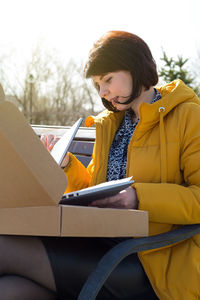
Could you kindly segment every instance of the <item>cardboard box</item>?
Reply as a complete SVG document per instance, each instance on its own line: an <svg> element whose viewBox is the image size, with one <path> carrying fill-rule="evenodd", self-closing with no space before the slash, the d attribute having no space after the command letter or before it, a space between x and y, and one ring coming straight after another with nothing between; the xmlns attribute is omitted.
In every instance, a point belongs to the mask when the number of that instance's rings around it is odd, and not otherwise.
<svg viewBox="0 0 200 300"><path fill-rule="evenodd" d="M133 236L137 237L140 236L148 236L148 214L146 211L132 210L121 209L101 208L90 207L72 206L62 206L61 236L68 236L107 237L119 237L126 236L124 237Z"/></svg>
<svg viewBox="0 0 200 300"><path fill-rule="evenodd" d="M5 208L0 208L0 234L20 235L43 236L60 236L61 217L60 219L61 212L61 208L58 206L39 206L37 207L27 207Z"/></svg>
<svg viewBox="0 0 200 300"><path fill-rule="evenodd" d="M24 117L12 103L6 102L0 103L0 143L1 141L0 153L0 234L34 235L41 236L96 236L100 237L133 236L148 236L148 213L143 211L118 209L103 209L91 207L71 206L58 205L67 185L67 180L64 173L45 148Z"/></svg>
<svg viewBox="0 0 200 300"><path fill-rule="evenodd" d="M57 236L102 237L133 236L148 236L148 216L147 212L134 210L110 209L103 209L90 207L72 206L65 206L59 205L57 206L20 207L12 208L0 208L0 234L20 235L43 236Z"/></svg>

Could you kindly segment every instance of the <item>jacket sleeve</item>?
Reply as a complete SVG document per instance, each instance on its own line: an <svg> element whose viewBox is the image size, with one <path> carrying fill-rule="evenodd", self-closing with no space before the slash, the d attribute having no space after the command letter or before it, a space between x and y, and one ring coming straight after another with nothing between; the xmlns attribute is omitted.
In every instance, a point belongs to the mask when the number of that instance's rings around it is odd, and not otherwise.
<svg viewBox="0 0 200 300"><path fill-rule="evenodd" d="M170 183L134 183L139 202L139 209L149 211L149 218L151 222L155 222L171 224L185 224L200 223L200 109L199 105L193 105L192 108L188 106L185 114L182 117L182 124L179 124L181 133L180 144L180 168L183 175L186 186Z"/></svg>
<svg viewBox="0 0 200 300"><path fill-rule="evenodd" d="M66 175L68 180L68 184L65 193L68 193L73 191L82 189L87 187L90 186L91 180L93 174L94 166L94 157L92 154L92 158L87 168L71 153L69 153L70 159L68 166L64 169L64 171Z"/></svg>
<svg viewBox="0 0 200 300"><path fill-rule="evenodd" d="M90 176L85 167L72 153L69 153L70 160L68 165L67 166L64 170L66 177L67 175L68 182L67 189L66 187L65 193L68 193L73 191L78 190L85 188L89 186L90 178Z"/></svg>

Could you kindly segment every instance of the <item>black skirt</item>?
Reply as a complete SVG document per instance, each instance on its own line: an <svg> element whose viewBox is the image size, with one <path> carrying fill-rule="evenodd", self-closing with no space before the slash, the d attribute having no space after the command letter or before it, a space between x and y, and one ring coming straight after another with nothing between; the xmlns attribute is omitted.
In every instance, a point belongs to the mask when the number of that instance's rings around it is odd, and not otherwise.
<svg viewBox="0 0 200 300"><path fill-rule="evenodd" d="M50 260L55 279L58 297L61 300L77 299L81 289L84 283L99 261L106 252L118 243L125 239L121 238L99 238L55 237L42 237L41 239L44 244ZM140 300L145 299L158 299L152 289L148 279L138 258L137 254L133 254L123 260L112 273L99 293L96 299L100 300L121 299L136 299Z"/></svg>

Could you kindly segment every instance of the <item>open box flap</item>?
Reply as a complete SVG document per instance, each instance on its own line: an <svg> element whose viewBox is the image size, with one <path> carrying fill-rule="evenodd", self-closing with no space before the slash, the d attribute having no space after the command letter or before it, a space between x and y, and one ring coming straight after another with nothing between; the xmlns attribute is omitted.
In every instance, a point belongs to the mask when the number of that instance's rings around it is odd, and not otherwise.
<svg viewBox="0 0 200 300"><path fill-rule="evenodd" d="M58 204L65 190L67 183L66 176L45 148L35 133L22 114L15 105L9 102L4 102L0 104L0 141L1 145L0 150L0 207L40 206L49 206Z"/></svg>

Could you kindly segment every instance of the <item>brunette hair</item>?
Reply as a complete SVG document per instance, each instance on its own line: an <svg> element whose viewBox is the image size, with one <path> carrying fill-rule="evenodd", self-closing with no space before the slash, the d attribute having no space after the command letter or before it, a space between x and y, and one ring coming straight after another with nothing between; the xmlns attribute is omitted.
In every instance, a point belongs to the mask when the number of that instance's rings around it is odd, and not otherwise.
<svg viewBox="0 0 200 300"><path fill-rule="evenodd" d="M156 85L158 81L158 76L156 68L156 64L153 58L150 50L147 44L138 36L128 32L120 31L110 31L105 34L95 43L93 47L89 53L89 58L86 64L84 69L86 78L97 75L104 75L110 72L120 71L122 70L130 72L133 80L133 84L132 93L129 99L124 104L130 103L141 94L142 87L148 89L152 86ZM106 100L107 99L102 98L103 105L109 110L116 111L112 104Z"/></svg>

